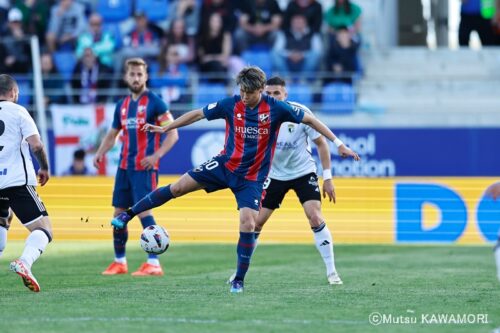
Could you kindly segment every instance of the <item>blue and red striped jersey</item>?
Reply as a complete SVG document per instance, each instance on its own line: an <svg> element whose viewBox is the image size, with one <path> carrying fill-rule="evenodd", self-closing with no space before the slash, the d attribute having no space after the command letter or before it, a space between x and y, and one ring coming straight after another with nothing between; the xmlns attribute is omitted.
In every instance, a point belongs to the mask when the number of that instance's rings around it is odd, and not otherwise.
<svg viewBox="0 0 500 333"><path fill-rule="evenodd" d="M264 181L269 173L280 126L284 122L300 123L304 116L304 111L285 103L263 94L258 105L252 109L243 104L239 95L224 99L208 105L202 109L207 120L226 119L226 134L225 145L221 155L226 157L225 165L228 170L248 180L257 181Z"/></svg>
<svg viewBox="0 0 500 333"><path fill-rule="evenodd" d="M138 170L146 170L140 165L141 160L147 156L152 155L160 146L166 135L140 131L145 123L164 126L173 121L173 118L165 102L156 94L147 89L135 102L130 95L118 102L115 109L112 127L122 131L122 138L123 143L119 163L119 168L123 169ZM153 169L158 170L159 163L158 161Z"/></svg>

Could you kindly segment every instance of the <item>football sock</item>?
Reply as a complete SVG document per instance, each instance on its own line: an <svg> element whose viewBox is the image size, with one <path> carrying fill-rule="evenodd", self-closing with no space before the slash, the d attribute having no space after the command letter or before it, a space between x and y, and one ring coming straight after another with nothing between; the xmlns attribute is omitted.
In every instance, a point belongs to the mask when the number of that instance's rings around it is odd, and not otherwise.
<svg viewBox="0 0 500 333"><path fill-rule="evenodd" d="M38 259L45 249L50 240L46 233L39 229L34 229L27 238L26 241L24 250L20 258L20 260L24 262L30 268L34 262Z"/></svg>
<svg viewBox="0 0 500 333"><path fill-rule="evenodd" d="M127 260L126 257L122 257L118 258L116 258L116 256L114 261L121 264L127 264Z"/></svg>
<svg viewBox="0 0 500 333"><path fill-rule="evenodd" d="M148 226L155 225L156 223L153 216L151 215L140 218L143 229L147 228ZM148 258L147 262L150 264L155 265L159 265L159 263L158 256L155 254L148 254Z"/></svg>
<svg viewBox="0 0 500 333"><path fill-rule="evenodd" d="M126 212L132 217L131 212L134 216L137 214L144 211L160 206L173 198L174 198L170 189L170 185L164 186L166 187L161 187L150 193L143 198L138 202L130 209Z"/></svg>
<svg viewBox="0 0 500 333"><path fill-rule="evenodd" d="M0 257L1 257L6 246L7 238L7 229L2 226L0 226Z"/></svg>
<svg viewBox="0 0 500 333"><path fill-rule="evenodd" d="M119 229L113 228L113 240L115 256L115 261L120 258L124 258L126 253L126 243L128 239L128 229L126 226L123 229Z"/></svg>
<svg viewBox="0 0 500 333"><path fill-rule="evenodd" d="M240 232L240 236L239 241L237 245L237 268L236 273L235 280L241 280L243 281L247 272L249 267L252 254L254 249L255 243L255 232Z"/></svg>
<svg viewBox="0 0 500 333"><path fill-rule="evenodd" d="M313 232L314 236L315 242L316 247L320 254L325 264L328 276L336 270L334 262L333 243L330 231L324 222L320 226L313 228L311 228Z"/></svg>

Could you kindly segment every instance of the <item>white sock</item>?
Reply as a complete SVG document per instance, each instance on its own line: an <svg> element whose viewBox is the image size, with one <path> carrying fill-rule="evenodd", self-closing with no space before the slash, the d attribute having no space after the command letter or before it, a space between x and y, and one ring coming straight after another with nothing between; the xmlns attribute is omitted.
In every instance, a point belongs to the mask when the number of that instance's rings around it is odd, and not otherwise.
<svg viewBox="0 0 500 333"><path fill-rule="evenodd" d="M124 264L128 264L127 263L126 257L123 257L119 258L115 257L114 261L118 263Z"/></svg>
<svg viewBox="0 0 500 333"><path fill-rule="evenodd" d="M148 258L147 261L147 263L155 266L160 266L160 264L159 259L155 258Z"/></svg>
<svg viewBox="0 0 500 333"><path fill-rule="evenodd" d="M48 237L43 231L39 230L34 230L29 235L26 240L25 247L20 259L22 261L28 265L30 268L34 262L38 259L45 249L49 241Z"/></svg>
<svg viewBox="0 0 500 333"><path fill-rule="evenodd" d="M497 276L500 282L500 245L495 248L495 258L497 270ZM500 240L498 242L500 243Z"/></svg>
<svg viewBox="0 0 500 333"><path fill-rule="evenodd" d="M324 228L318 232L313 231L315 242L316 247L320 254L325 264L327 272L327 276L336 271L334 260L333 246L333 242L331 234L328 228L325 223Z"/></svg>
<svg viewBox="0 0 500 333"><path fill-rule="evenodd" d="M7 238L7 229L2 226L0 226L0 257L1 257L6 246Z"/></svg>

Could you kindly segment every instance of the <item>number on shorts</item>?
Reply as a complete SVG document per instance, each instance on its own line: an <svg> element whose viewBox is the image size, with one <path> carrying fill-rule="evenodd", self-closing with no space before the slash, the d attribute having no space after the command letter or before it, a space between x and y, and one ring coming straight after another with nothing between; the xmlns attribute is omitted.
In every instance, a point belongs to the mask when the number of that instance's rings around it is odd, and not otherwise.
<svg viewBox="0 0 500 333"><path fill-rule="evenodd" d="M205 166L205 167L207 170L211 170L219 166L219 164L217 160L211 160L213 161L209 161Z"/></svg>
<svg viewBox="0 0 500 333"><path fill-rule="evenodd" d="M263 189L266 190L267 190L271 182L271 178L266 178L266 179L263 184Z"/></svg>

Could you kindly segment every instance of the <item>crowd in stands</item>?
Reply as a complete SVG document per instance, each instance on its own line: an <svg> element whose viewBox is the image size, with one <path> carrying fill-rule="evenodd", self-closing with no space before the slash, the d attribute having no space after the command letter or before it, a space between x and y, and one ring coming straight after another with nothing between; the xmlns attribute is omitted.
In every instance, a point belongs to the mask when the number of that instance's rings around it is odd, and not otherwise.
<svg viewBox="0 0 500 333"><path fill-rule="evenodd" d="M29 35L37 35L41 46L41 62L46 103L97 103L112 101L113 89L119 90L123 85L120 78L124 60L129 57L143 57L149 64L149 85L171 103L190 103L189 89L194 75L200 83L228 86L233 75L248 63L258 65L269 74L276 73L287 77L291 82L309 84L327 84L333 82L352 84L353 75L360 72L358 54L362 9L351 0L332 0L330 8L325 8L316 0L291 0L280 4L276 0L13 0L0 0L0 30L3 38L0 44L0 72L30 76L32 72Z"/></svg>

